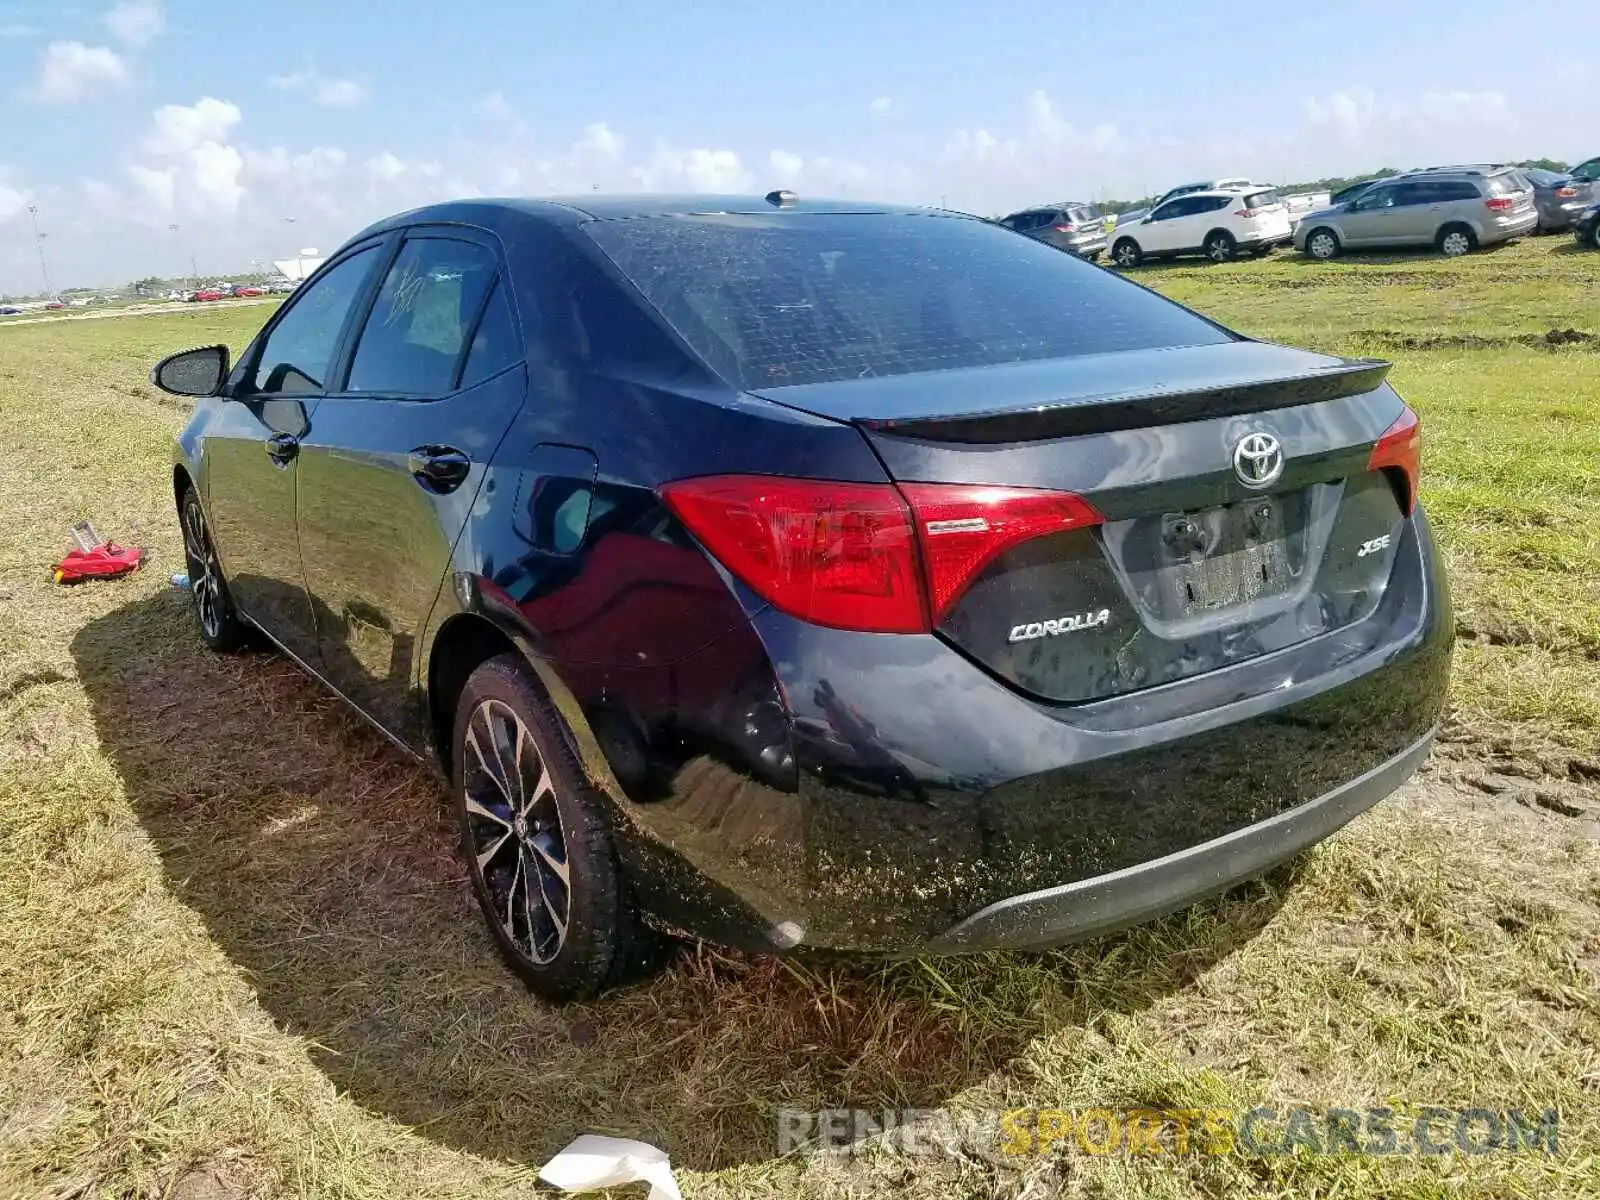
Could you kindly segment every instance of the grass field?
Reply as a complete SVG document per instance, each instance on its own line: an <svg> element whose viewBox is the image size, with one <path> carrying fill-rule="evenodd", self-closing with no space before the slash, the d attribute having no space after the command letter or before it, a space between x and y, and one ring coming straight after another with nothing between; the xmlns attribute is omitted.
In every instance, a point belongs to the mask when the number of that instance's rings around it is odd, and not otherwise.
<svg viewBox="0 0 1600 1200"><path fill-rule="evenodd" d="M583 1131L641 1137L669 1150L690 1197L1278 1197L1600 1196L1600 340L1600 255L1548 238L1450 262L1422 256L1316 265L1295 259L1144 270L1138 278L1246 332L1328 350L1384 355L1426 426L1424 499L1451 564L1460 630L1452 716L1435 762L1416 782L1286 871L1153 926L1049 955L852 965L780 962L690 950L661 978L594 1004L556 1010L534 1001L498 966L456 865L440 787L283 662L264 653L223 660L205 653L167 576L182 566L168 480L168 445L187 409L145 382L160 352L222 339L239 349L267 314L260 306L0 329L0 948L0 1197L531 1196L542 1161ZM774 1155L776 1108L1053 1106L1280 1107L1559 1107L1558 1154L1092 1157L1069 1151L1005 1162L978 1153L915 1159L872 1148L853 1160ZM115 539L152 548L149 570L124 581L59 590L48 581L72 520L87 516Z"/></svg>

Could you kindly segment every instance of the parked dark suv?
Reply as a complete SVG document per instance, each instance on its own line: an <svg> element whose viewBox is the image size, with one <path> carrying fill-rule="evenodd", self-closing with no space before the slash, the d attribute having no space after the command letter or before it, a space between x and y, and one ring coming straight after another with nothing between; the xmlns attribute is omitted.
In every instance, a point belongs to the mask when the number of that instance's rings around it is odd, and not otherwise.
<svg viewBox="0 0 1600 1200"><path fill-rule="evenodd" d="M1063 202L1014 213L1000 219L999 224L1081 257L1094 261L1106 249L1107 239L1104 214L1093 203Z"/></svg>
<svg viewBox="0 0 1600 1200"><path fill-rule="evenodd" d="M1375 361L1334 358L1243 338L1136 285L974 217L768 196L457 202L374 224L341 249L277 312L232 368L223 346L171 355L152 374L163 389L202 398L177 443L173 477L201 637L227 651L258 630L405 748L449 776L466 868L500 951L536 990L555 999L589 995L655 962L669 932L765 953L812 948L891 955L1048 946L1148 919L1252 876L1312 845L1399 785L1424 757L1441 713L1453 630L1443 572L1417 498L1420 428Z"/></svg>

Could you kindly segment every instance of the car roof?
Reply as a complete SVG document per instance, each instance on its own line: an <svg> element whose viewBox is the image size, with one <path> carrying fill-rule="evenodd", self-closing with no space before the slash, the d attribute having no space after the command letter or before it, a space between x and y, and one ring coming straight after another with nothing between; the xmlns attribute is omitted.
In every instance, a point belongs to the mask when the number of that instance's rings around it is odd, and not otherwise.
<svg viewBox="0 0 1600 1200"><path fill-rule="evenodd" d="M484 198L447 201L392 215L367 227L360 236L372 236L398 227L425 223L485 225L495 226L522 216L546 223L573 226L591 220L610 220L671 215L731 214L765 215L834 213L843 214L924 214L961 215L924 207L877 204L867 202L795 197L777 206L763 196L720 194L661 194L616 195L594 194L545 198Z"/></svg>

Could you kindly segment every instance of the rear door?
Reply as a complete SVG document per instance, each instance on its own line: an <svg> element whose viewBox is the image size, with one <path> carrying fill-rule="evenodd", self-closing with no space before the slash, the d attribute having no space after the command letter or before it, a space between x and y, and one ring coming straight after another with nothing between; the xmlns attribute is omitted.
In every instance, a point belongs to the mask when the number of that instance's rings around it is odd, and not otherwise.
<svg viewBox="0 0 1600 1200"><path fill-rule="evenodd" d="M496 242L484 234L425 228L411 229L399 244L349 352L341 389L321 401L313 428L301 446L299 526L306 581L316 607L322 661L329 681L397 738L421 745L416 699L411 692L417 644L489 461L525 396L523 340Z"/></svg>

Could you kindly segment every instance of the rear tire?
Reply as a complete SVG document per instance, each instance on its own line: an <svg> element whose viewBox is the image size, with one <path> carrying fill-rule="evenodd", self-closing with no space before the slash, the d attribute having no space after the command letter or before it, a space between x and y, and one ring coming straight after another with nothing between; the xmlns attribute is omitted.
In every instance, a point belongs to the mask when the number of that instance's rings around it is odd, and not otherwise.
<svg viewBox="0 0 1600 1200"><path fill-rule="evenodd" d="M1117 266L1125 269L1138 267L1143 262L1143 253L1138 244L1131 238L1126 237L1116 241L1112 248L1112 258Z"/></svg>
<svg viewBox="0 0 1600 1200"><path fill-rule="evenodd" d="M1235 238L1225 230L1216 230L1209 234L1205 240L1203 247L1206 257L1215 263L1224 263L1233 259L1237 251L1237 243Z"/></svg>
<svg viewBox="0 0 1600 1200"><path fill-rule="evenodd" d="M452 742L452 781L462 854L476 897L502 958L534 993L558 1003L587 999L660 967L671 943L643 925L617 859L601 797L590 786L571 749L564 725L517 654L503 654L481 664L469 677L457 703Z"/></svg>
<svg viewBox="0 0 1600 1200"><path fill-rule="evenodd" d="M219 653L234 653L244 648L249 640L249 631L234 607L197 493L190 485L184 489L179 509L191 598L202 639L208 648Z"/></svg>
<svg viewBox="0 0 1600 1200"><path fill-rule="evenodd" d="M1477 239L1468 227L1458 224L1442 227L1436 238L1436 248L1447 257L1459 257L1471 252L1477 246Z"/></svg>

